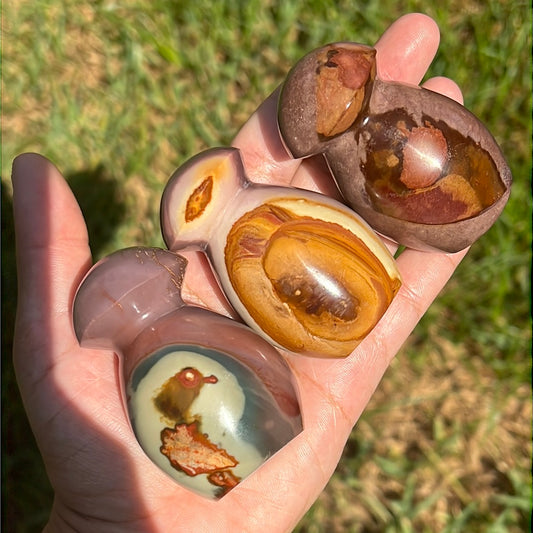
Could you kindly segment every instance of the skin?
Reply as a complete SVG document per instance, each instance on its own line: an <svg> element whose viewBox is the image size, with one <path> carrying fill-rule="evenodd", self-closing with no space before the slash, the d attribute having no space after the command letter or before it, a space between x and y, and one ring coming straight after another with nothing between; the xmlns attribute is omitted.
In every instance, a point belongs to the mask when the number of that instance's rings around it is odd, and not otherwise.
<svg viewBox="0 0 533 533"><path fill-rule="evenodd" d="M219 502L212 502L191 493L174 483L145 457L130 428L120 393L118 358L111 352L81 349L74 336L71 313L73 297L78 284L92 263L86 228L78 204L59 171L41 155L25 154L16 158L13 168L14 205L19 285L19 301L15 334L14 363L24 403L56 495L46 531L108 532L225 531L262 531L266 523L270 532L290 531L320 494L335 469L348 436L395 354L453 273L466 251L455 254L429 253L406 250L397 261L405 283L383 319L349 358L334 361L285 355L299 386L305 431ZM267 99L239 132L233 144L241 150L251 180L294 185L337 195L321 161L289 160L280 142L275 121L276 93ZM410 14L396 21L377 43L379 77L419 84L437 49L440 35L434 21L420 14ZM189 264L186 277L184 295L190 303L199 302L216 311L232 314L209 277L206 284L206 262L197 254L188 254ZM451 80L440 78L429 80L425 86L461 101L461 92Z"/></svg>

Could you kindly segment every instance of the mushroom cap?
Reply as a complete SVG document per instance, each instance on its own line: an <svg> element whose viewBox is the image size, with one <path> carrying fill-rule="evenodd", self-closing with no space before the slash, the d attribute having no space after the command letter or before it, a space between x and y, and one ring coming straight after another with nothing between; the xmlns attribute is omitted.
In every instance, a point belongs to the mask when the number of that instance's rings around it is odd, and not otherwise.
<svg viewBox="0 0 533 533"><path fill-rule="evenodd" d="M135 339L140 332L162 316L184 305L181 295L181 286L187 262L185 258L175 253L156 248L135 247L120 250L104 258L92 267L80 285L74 300L73 316L74 330L82 347L105 349L122 350Z"/></svg>

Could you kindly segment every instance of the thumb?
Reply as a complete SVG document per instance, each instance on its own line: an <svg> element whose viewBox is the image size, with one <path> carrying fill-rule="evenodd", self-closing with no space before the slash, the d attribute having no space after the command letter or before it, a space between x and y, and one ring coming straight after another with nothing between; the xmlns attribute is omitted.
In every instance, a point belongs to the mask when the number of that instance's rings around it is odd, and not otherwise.
<svg viewBox="0 0 533 533"><path fill-rule="evenodd" d="M18 280L18 302L14 343L14 362L17 376L22 392L43 377L45 372L55 363L54 358L65 351L75 341L70 316L71 301L78 283L91 263L87 232L81 211L68 185L54 165L38 154L23 154L15 159L12 172L13 192L13 204Z"/></svg>

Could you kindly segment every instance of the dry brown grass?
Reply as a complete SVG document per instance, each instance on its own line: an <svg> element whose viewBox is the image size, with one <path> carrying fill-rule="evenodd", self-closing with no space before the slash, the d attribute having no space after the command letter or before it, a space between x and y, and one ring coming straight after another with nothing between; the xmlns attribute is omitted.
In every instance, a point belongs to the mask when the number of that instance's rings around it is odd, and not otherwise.
<svg viewBox="0 0 533 533"><path fill-rule="evenodd" d="M495 522L505 509L505 497L516 495L517 472L528 470L530 466L532 405L530 386L507 387L494 375L494 371L480 359L469 355L464 347L452 344L434 332L433 341L422 368L410 361L409 354L416 347L408 345L393 363L354 431L336 473L312 511L313 520L302 524L300 531L330 533L400 531L443 531L463 513L488 516ZM464 531L476 531L474 517ZM502 531L526 531L517 526ZM526 512L518 521L525 528ZM323 524L316 528L316 519Z"/></svg>

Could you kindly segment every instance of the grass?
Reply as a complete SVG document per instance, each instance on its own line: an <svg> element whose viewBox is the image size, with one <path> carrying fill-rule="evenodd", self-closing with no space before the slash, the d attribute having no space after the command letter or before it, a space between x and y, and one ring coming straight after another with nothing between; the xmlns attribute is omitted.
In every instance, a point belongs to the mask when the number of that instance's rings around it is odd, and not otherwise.
<svg viewBox="0 0 533 533"><path fill-rule="evenodd" d="M10 359L16 292L9 173L14 155L31 149L47 155L64 171L86 215L95 258L131 244L162 245L158 224L158 202L163 185L175 167L202 148L227 144L253 110L282 80L289 67L305 52L328 41L347 39L371 44L396 17L408 11L422 11L436 18L442 31L441 48L428 74L452 76L464 90L465 104L487 124L506 154L515 179L511 200L499 221L475 246L401 351L350 438L338 469L322 495L297 527L297 532L516 532L529 530L531 491L530 287L531 199L531 11L526 1L445 0L429 7L423 1L272 1L130 0L126 2L17 0L3 3L2 284L2 360L3 444L2 479L5 504L1 522L6 532L38 531L47 520L52 494L18 396Z"/></svg>

